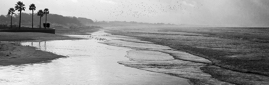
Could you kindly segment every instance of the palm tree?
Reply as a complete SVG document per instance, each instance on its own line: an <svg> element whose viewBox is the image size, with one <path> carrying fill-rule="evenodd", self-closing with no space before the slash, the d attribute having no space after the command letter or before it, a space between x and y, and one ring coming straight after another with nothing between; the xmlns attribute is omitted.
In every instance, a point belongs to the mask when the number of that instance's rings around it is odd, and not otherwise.
<svg viewBox="0 0 269 85"><path fill-rule="evenodd" d="M33 27L33 18L34 10L36 10L36 8L35 4L31 4L29 8L29 10L32 10L32 29Z"/></svg>
<svg viewBox="0 0 269 85"><path fill-rule="evenodd" d="M19 11L20 12L19 25L19 30L21 27L21 12L24 11L25 11L25 7L23 6L26 6L22 3L24 2L18 1L15 7L15 9Z"/></svg>
<svg viewBox="0 0 269 85"><path fill-rule="evenodd" d="M45 24L47 24L47 14L49 14L49 9L47 8L44 9L44 14L46 15L45 20ZM46 27L45 26L45 28L46 28Z"/></svg>
<svg viewBox="0 0 269 85"><path fill-rule="evenodd" d="M8 12L8 15L12 16L11 17L11 23L10 27L12 28L12 17L15 11L15 9L14 8L10 8Z"/></svg>
<svg viewBox="0 0 269 85"><path fill-rule="evenodd" d="M39 28L41 28L41 18L43 17L44 13L42 10L39 10L37 14L39 17L40 15L40 24Z"/></svg>

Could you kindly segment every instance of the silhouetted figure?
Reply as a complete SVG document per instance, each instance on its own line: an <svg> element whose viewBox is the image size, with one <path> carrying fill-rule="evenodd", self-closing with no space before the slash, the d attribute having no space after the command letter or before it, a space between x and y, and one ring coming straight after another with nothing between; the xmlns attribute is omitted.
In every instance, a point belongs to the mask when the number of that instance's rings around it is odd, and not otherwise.
<svg viewBox="0 0 269 85"><path fill-rule="evenodd" d="M46 28L50 28L50 23L43 23L43 26Z"/></svg>

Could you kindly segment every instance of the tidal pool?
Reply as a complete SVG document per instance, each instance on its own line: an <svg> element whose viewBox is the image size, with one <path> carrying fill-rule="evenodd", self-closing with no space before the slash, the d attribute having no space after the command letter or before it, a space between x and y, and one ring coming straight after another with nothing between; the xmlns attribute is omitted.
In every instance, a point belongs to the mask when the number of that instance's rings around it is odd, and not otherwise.
<svg viewBox="0 0 269 85"><path fill-rule="evenodd" d="M88 35L75 36L78 37L83 37L88 39L80 40L62 40L42 42L26 42L20 43L23 45L36 47L41 50L52 52L56 54L67 56L66 58L62 58L42 63L21 65L17 66L0 66L0 85L189 85L189 81L186 79L168 75L165 74L146 71L128 67L118 64L119 61L128 61L129 59L125 57L127 55L127 51L129 51L132 49L121 47L111 46L99 43L101 39L89 38L87 37Z"/></svg>

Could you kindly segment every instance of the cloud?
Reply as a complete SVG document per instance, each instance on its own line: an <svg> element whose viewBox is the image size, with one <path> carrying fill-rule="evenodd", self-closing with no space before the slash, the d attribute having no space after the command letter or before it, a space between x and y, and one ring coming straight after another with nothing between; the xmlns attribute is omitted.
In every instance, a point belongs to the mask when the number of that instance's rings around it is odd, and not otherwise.
<svg viewBox="0 0 269 85"><path fill-rule="evenodd" d="M110 0L98 0L102 3L111 4L118 4L114 1Z"/></svg>
<svg viewBox="0 0 269 85"><path fill-rule="evenodd" d="M162 22L166 23L187 24L211 25L228 26L269 26L269 0L66 0L46 0L48 1L40 0L22 0L27 6L32 3L36 3L37 9L49 8L51 12L63 15L84 17L97 19L98 20L108 20L112 21L117 20L133 21L144 22ZM17 0L0 0L0 14L6 14L8 8L13 7ZM27 10L23 12L27 12L30 13L31 11ZM82 2L84 3L77 3Z"/></svg>
<svg viewBox="0 0 269 85"><path fill-rule="evenodd" d="M190 2L184 1L180 2L184 5L192 7L195 7L195 2L193 1L188 1Z"/></svg>
<svg viewBox="0 0 269 85"><path fill-rule="evenodd" d="M71 0L72 2L77 3L79 1L77 0Z"/></svg>

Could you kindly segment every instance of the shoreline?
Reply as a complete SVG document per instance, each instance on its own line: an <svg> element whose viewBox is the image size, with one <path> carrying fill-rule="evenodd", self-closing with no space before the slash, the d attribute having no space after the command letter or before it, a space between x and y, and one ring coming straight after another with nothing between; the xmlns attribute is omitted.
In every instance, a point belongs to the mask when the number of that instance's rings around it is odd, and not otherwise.
<svg viewBox="0 0 269 85"><path fill-rule="evenodd" d="M119 61L124 61L129 59L125 57L127 51L131 50L127 48L118 47L114 46L110 46L100 43L104 41L101 37L106 36L97 31L91 35L78 35L77 37L87 38L89 39L77 40L72 40L48 41L45 46L45 41L40 43L44 43L44 45L38 46L39 42L34 42L33 44L30 42L23 42L22 45L25 46L33 46L39 49L55 53L61 55L71 56L67 58L61 58L47 63L29 64L18 66L2 66L1 74L2 73L1 79L9 81L10 82L1 82L4 84L15 84L32 82L32 84L38 83L41 84L49 84L53 83L58 84L86 84L84 83L92 84L105 84L103 85L112 84L149 84L156 85L161 84L174 85L179 84L186 85L190 85L188 79L181 78L164 74L146 71L138 69L127 67L117 63ZM92 74L91 70L98 71L98 74ZM55 79L60 79L59 81L55 81ZM66 80L71 80L70 82L66 82ZM112 69L118 69L116 70L110 70ZM120 74L114 74L118 72ZM25 75L29 75L31 76L23 76ZM20 82L17 82L17 78ZM42 82L46 80L48 82ZM32 75L33 73L36 75ZM99 67L101 68L94 68ZM80 82L85 81L87 82Z"/></svg>
<svg viewBox="0 0 269 85"><path fill-rule="evenodd" d="M27 46L23 46L17 43L7 43L9 42L2 43L1 41L1 48L0 57L1 55L0 64L2 66L17 65L28 64L39 63L48 62L55 59L62 58L67 57L65 56L59 55L49 52L42 51L40 50L35 49L37 48Z"/></svg>
<svg viewBox="0 0 269 85"><path fill-rule="evenodd" d="M190 58L185 57L189 56L188 53L181 52L179 51L175 51L168 47L163 45L156 44L138 39L134 37L125 36L119 35L121 36L114 36L113 33L111 37L114 37L114 39L108 40L107 41L102 43L107 45L119 47L130 48L131 50L127 52L128 53L124 56L130 60L124 61L118 61L118 64L124 65L124 66L142 70L152 72L164 74L181 78L187 79L192 82L189 83L196 85L197 84L203 84L218 85L222 84L229 85L233 85L232 83L221 81L211 77L209 74L205 73L198 68L201 67L205 66L209 63L211 63L211 62L199 57L194 56ZM181 54L185 55L184 56L184 57L176 56ZM179 57L184 59L176 59L176 57ZM108 33L108 36L110 36L110 33Z"/></svg>
<svg viewBox="0 0 269 85"><path fill-rule="evenodd" d="M140 40L144 41L148 41L158 45L163 45L177 50L182 51L198 56L202 56L202 58L205 58L213 62L211 64L207 63L207 65L203 67L200 68L203 72L211 75L212 77L213 78L230 83L235 84L254 84L265 85L269 83L269 82L265 82L269 79L267 75L261 74L259 74L259 72L246 71L243 69L238 70L238 68L220 65L222 63L216 63L216 61L219 61L213 58L207 57L204 56L206 55L197 55L199 54L192 52L194 51L190 52L188 50L180 49L176 49L179 48L174 46L178 46L170 42L165 41L166 39L169 40L168 38L164 37L157 37L159 36L157 33L153 34L147 33L147 31L143 32L144 31L134 31L130 30L124 31L120 31L117 29L111 29L107 31L105 32L107 32L114 35L119 35L124 36L133 37ZM155 37L149 35L156 35ZM177 59L176 57L173 58ZM181 60L183 59L178 59ZM165 36L164 34L163 36ZM175 41L174 43L176 43Z"/></svg>
<svg viewBox="0 0 269 85"><path fill-rule="evenodd" d="M48 62L55 59L61 58L65 58L66 56L59 55L49 52L38 50L37 48L28 46L23 46L19 43L16 43L16 41L20 41L18 42L25 41L42 41L61 40L73 40L82 39L84 38L79 38L67 36L64 36L64 34L54 34L38 33L34 33L30 32L22 33L4 32L1 32L0 37L0 66L19 65L28 64L41 63ZM92 33L98 31L97 29L92 29L94 30L87 29L88 31L77 33L78 34Z"/></svg>

